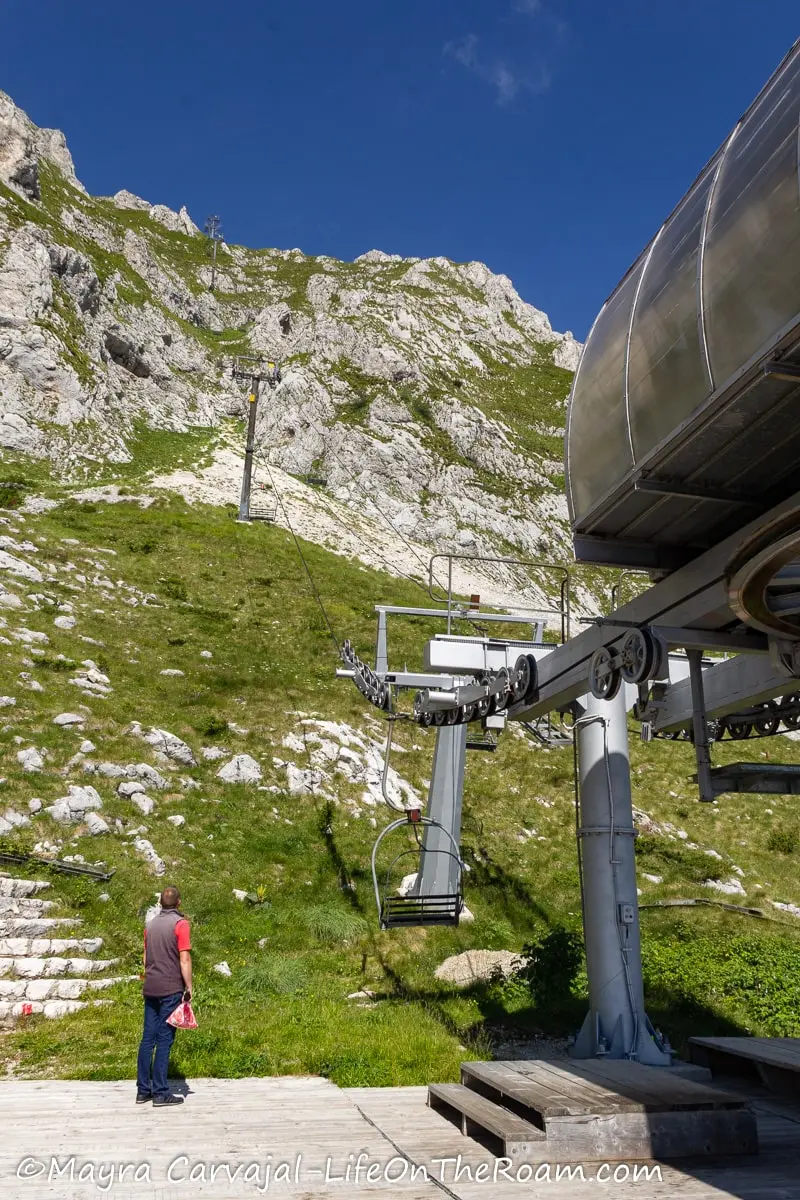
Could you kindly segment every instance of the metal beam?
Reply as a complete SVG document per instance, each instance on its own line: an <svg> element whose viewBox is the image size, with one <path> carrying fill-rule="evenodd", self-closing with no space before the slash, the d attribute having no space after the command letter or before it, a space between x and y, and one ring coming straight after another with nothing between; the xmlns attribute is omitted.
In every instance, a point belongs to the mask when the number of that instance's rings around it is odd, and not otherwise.
<svg viewBox="0 0 800 1200"><path fill-rule="evenodd" d="M763 371L766 376L780 380L800 383L800 365L779 361L769 361L764 364Z"/></svg>
<svg viewBox="0 0 800 1200"><path fill-rule="evenodd" d="M663 570L672 570L685 563L691 555L690 549L660 547L650 543L645 543L623 538L616 539L597 536L576 534L573 539L576 558L579 563L593 563L623 568Z"/></svg>
<svg viewBox="0 0 800 1200"><path fill-rule="evenodd" d="M641 477L634 482L634 491L683 498L699 501L708 501L752 507L758 507L758 501L748 496L718 488L711 488L696 484L666 481L651 477Z"/></svg>
<svg viewBox="0 0 800 1200"><path fill-rule="evenodd" d="M794 527L800 513L800 491L661 581L619 609L615 616L638 625L663 625L724 632L735 618L729 606L727 576L729 565L747 544L752 544L759 535L781 536L788 526ZM623 628L615 638L607 629L593 626L542 658L538 663L539 697L535 704L517 704L508 712L511 717L529 720L560 707L586 694L588 687L589 663L595 650L605 645L616 647L626 635Z"/></svg>
<svg viewBox="0 0 800 1200"><path fill-rule="evenodd" d="M734 713L745 707L793 692L797 687L797 680L778 671L767 657L740 655L704 669L702 679L706 717L715 718ZM693 704L690 680L686 679L668 686L657 710L653 725L655 731L666 731L690 726L693 718Z"/></svg>

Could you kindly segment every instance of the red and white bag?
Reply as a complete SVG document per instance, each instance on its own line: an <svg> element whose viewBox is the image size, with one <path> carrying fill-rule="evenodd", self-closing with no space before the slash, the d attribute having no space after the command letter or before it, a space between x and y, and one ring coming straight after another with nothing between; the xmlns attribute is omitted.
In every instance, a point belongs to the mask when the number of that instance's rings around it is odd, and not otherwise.
<svg viewBox="0 0 800 1200"><path fill-rule="evenodd" d="M167 1019L167 1023L177 1029L197 1029L198 1027L196 1019L189 1001L182 1001Z"/></svg>

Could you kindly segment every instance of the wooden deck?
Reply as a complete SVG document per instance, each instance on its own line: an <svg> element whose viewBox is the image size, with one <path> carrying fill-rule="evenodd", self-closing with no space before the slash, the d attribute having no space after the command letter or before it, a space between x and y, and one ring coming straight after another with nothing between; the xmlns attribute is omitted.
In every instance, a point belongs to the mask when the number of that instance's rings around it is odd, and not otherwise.
<svg viewBox="0 0 800 1200"><path fill-rule="evenodd" d="M294 1077L244 1080L197 1080L187 1083L187 1103L168 1111L135 1105L131 1082L0 1081L0 1194L4 1200L87 1200L108 1194L115 1200L177 1200L216 1197L220 1200L263 1195L308 1200L360 1197L370 1200L509 1200L513 1198L583 1200L603 1194L661 1200L800 1200L800 1107L759 1093L754 1102L762 1151L757 1157L660 1165L661 1179L612 1182L599 1192L598 1163L586 1164L581 1178L523 1183L493 1176L497 1162L483 1146L462 1134L447 1120L427 1107L427 1088L340 1089L323 1079ZM115 1172L113 1186L100 1189L102 1165ZM281 1165L283 1178L266 1183L265 1168ZM140 1181L134 1181L132 1166L119 1182L122 1164L139 1164ZM51 1159L61 1174L48 1181ZM222 1165L227 1164L240 1175L232 1180ZM193 1165L205 1178L188 1179ZM359 1177L354 1176L359 1155L363 1155ZM366 1167L373 1167L372 1180L365 1178Z"/></svg>
<svg viewBox="0 0 800 1200"><path fill-rule="evenodd" d="M429 1085L429 1105L495 1153L518 1161L543 1162L668 1160L685 1157L754 1154L758 1148L756 1123L743 1098L730 1090L688 1079L679 1073L634 1062L596 1059L562 1062L535 1059L526 1061L463 1062L460 1085Z"/></svg>
<svg viewBox="0 0 800 1200"><path fill-rule="evenodd" d="M800 1038L718 1037L695 1037L690 1040L690 1053L692 1061L722 1074L760 1081L769 1091L792 1098L800 1098Z"/></svg>

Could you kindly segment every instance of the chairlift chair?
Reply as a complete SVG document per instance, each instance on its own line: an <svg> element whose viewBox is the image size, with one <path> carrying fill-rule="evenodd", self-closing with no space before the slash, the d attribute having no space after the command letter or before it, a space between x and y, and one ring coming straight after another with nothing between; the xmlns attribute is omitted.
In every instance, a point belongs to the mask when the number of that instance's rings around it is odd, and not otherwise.
<svg viewBox="0 0 800 1200"><path fill-rule="evenodd" d="M277 506L272 488L264 482L254 482L252 488L249 501L248 512L249 519L256 521L274 522L277 515Z"/></svg>
<svg viewBox="0 0 800 1200"><path fill-rule="evenodd" d="M371 864L375 895L381 929L433 926L457 926L464 906L462 890L463 865L458 846L450 831L438 821L422 816L419 809L411 809L402 817L388 825L380 834L373 848ZM419 857L424 851L419 835L419 826L434 827L443 831L452 846L452 850L425 850L426 854L446 855L457 864L457 881L455 889L447 893L399 895L393 888L397 876L396 867L401 860L410 856ZM413 829L417 844L416 848L407 848L395 856L389 865L382 886L378 876L377 855L384 838L400 828L409 826ZM418 873L416 888L420 886L421 880Z"/></svg>

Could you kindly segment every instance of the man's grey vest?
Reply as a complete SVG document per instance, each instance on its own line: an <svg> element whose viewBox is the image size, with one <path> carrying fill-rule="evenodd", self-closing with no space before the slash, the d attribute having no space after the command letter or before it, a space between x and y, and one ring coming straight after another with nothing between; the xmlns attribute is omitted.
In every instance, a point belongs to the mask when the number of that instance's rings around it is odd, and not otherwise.
<svg viewBox="0 0 800 1200"><path fill-rule="evenodd" d="M180 960L175 929L178 922L186 918L176 909L161 910L146 927L146 948L145 977L142 995L152 997L164 997L185 990L180 967Z"/></svg>

